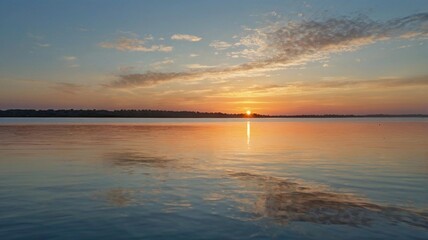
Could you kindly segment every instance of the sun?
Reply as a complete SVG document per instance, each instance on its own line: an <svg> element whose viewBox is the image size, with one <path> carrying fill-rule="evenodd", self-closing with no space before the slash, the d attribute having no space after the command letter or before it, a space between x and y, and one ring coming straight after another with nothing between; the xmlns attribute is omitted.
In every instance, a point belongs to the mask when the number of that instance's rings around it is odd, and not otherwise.
<svg viewBox="0 0 428 240"><path fill-rule="evenodd" d="M247 110L246 113L247 116L250 116L252 112L249 110Z"/></svg>

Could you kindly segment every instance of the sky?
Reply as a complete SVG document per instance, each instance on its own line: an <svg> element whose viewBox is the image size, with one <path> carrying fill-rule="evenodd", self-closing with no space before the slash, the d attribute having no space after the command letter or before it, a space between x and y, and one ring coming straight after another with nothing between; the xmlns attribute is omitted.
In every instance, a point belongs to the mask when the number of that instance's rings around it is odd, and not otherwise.
<svg viewBox="0 0 428 240"><path fill-rule="evenodd" d="M428 113L428 1L367 0L349 1L336 0L312 1L256 0L176 1L46 0L35 1L3 0L0 4L0 109L150 109L242 113L248 110L262 114L393 114Z"/></svg>

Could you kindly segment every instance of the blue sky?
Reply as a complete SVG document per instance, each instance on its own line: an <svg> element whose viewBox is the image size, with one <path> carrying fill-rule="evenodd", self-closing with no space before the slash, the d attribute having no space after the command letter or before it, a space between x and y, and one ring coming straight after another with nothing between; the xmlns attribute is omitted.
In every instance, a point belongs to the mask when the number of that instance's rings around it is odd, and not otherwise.
<svg viewBox="0 0 428 240"><path fill-rule="evenodd" d="M238 112L248 109L263 113L363 113L384 112L389 113L428 112L428 100L423 91L427 90L428 38L428 1L47 1L0 1L0 87L0 108L108 108L140 108ZM309 38L313 38L311 21L318 23L337 36L329 42L312 43ZM369 34L360 29L357 35L339 39L342 31L353 35L351 29L366 23ZM388 28L394 20L412 17L411 23L403 27L398 25L392 30ZM273 35L280 29L303 35L299 42L288 35ZM347 25L337 33L328 21L332 19ZM308 50L301 50L308 45ZM250 70L246 64L252 65Z"/></svg>

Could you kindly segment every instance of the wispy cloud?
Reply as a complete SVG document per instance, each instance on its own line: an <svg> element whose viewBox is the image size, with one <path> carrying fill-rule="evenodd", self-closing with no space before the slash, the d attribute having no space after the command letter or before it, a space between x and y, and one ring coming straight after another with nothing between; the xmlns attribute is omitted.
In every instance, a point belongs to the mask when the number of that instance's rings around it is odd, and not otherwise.
<svg viewBox="0 0 428 240"><path fill-rule="evenodd" d="M402 45L396 48L398 49L402 49L411 47L413 46L409 44L407 45Z"/></svg>
<svg viewBox="0 0 428 240"><path fill-rule="evenodd" d="M314 82L302 82L290 83L283 87L294 87L304 89L333 89L356 88L365 88L379 87L383 88L406 87L428 87L428 76L415 76L417 77L401 78L384 78L365 80L349 80L341 79L325 80Z"/></svg>
<svg viewBox="0 0 428 240"><path fill-rule="evenodd" d="M37 46L42 48L46 48L51 46L51 44L50 44L45 41L45 37L41 35L37 35L32 33L27 33L28 38L29 38L35 41Z"/></svg>
<svg viewBox="0 0 428 240"><path fill-rule="evenodd" d="M188 64L185 66L189 69L200 69L213 68L217 66L214 66L206 65L198 64Z"/></svg>
<svg viewBox="0 0 428 240"><path fill-rule="evenodd" d="M223 41L216 40L212 42L208 45L211 47L215 48L217 50L224 50L232 46L233 45L224 41Z"/></svg>
<svg viewBox="0 0 428 240"><path fill-rule="evenodd" d="M217 97L240 98L247 96L257 97L264 96L284 96L284 93L288 93L303 92L307 93L326 92L343 92L351 89L353 92L358 91L368 92L368 90L373 91L380 91L385 92L386 89L391 90L398 89L403 90L406 88L412 89L419 88L423 89L428 87L428 76L415 76L417 77L401 78L397 77L393 78L383 78L359 80L352 80L340 77L333 78L329 80L294 82L290 82L279 85L280 84L257 84L249 86L238 84L231 84L225 85L221 82L217 83L211 83L213 87L208 87L204 84L199 84L198 89L184 90L186 89L174 90L170 93L164 92L161 94L166 94L172 97L177 96L177 94L212 98ZM203 95L196 94L203 91Z"/></svg>
<svg viewBox="0 0 428 240"><path fill-rule="evenodd" d="M63 56L62 59L68 61L73 61L77 60L77 57L73 56Z"/></svg>
<svg viewBox="0 0 428 240"><path fill-rule="evenodd" d="M174 72L166 73L149 71L143 74L130 74L120 75L120 79L118 81L114 81L106 85L112 87L131 87L148 86L153 85L167 81L170 81L174 79L188 79L194 77L195 75L194 73L186 72Z"/></svg>
<svg viewBox="0 0 428 240"><path fill-rule="evenodd" d="M73 68L81 66L75 62L79 59L75 56L63 56L62 59L63 60L66 62L68 67Z"/></svg>
<svg viewBox="0 0 428 240"><path fill-rule="evenodd" d="M149 72L140 74L120 75L118 79L109 85L113 87L132 87L145 86L173 80L194 80L208 78L228 78L261 72L281 69L317 60L324 59L334 53L356 50L362 46L393 38L399 38L410 33L415 37L428 35L428 13L422 13L383 22L375 21L363 16L332 18L318 21L314 20L306 20L299 22L276 23L264 28L254 29L248 35L241 38L238 45L242 49L233 53L237 56L251 59L247 63L221 68L193 70L167 73Z"/></svg>
<svg viewBox="0 0 428 240"><path fill-rule="evenodd" d="M85 89L84 88L83 85L76 84L72 83L60 82L55 82L54 84L53 82L52 88L61 92L69 94L76 94L80 92Z"/></svg>
<svg viewBox="0 0 428 240"><path fill-rule="evenodd" d="M160 45L147 45L147 41L152 39L147 39L130 38L122 37L120 38L114 42L103 42L99 43L99 46L103 48L108 48L115 49L121 51L131 51L152 52L170 52L174 49L173 48L172 46Z"/></svg>
<svg viewBox="0 0 428 240"><path fill-rule="evenodd" d="M150 63L150 67L157 69L159 69L167 65L170 65L174 63L174 60L173 59L165 58L164 60L158 61L151 64Z"/></svg>
<svg viewBox="0 0 428 240"><path fill-rule="evenodd" d="M275 84L271 84L269 85L260 85L252 86L246 89L249 91L254 92L264 92L273 90L278 89L284 88L285 86Z"/></svg>
<svg viewBox="0 0 428 240"><path fill-rule="evenodd" d="M134 66L119 66L118 69L120 72L125 73L129 72L137 68Z"/></svg>
<svg viewBox="0 0 428 240"><path fill-rule="evenodd" d="M171 36L171 39L174 40L181 40L193 42L197 42L201 40L202 40L202 38L198 36L186 34L175 34Z"/></svg>

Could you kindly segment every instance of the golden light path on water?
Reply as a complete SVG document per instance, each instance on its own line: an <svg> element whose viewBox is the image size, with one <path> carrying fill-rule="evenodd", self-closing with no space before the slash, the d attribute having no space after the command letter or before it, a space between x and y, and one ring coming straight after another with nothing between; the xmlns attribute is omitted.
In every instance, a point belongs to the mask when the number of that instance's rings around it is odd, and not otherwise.
<svg viewBox="0 0 428 240"><path fill-rule="evenodd" d="M250 121L247 121L247 129L246 127L247 131L247 147L250 148L250 144L251 132L251 125Z"/></svg>

